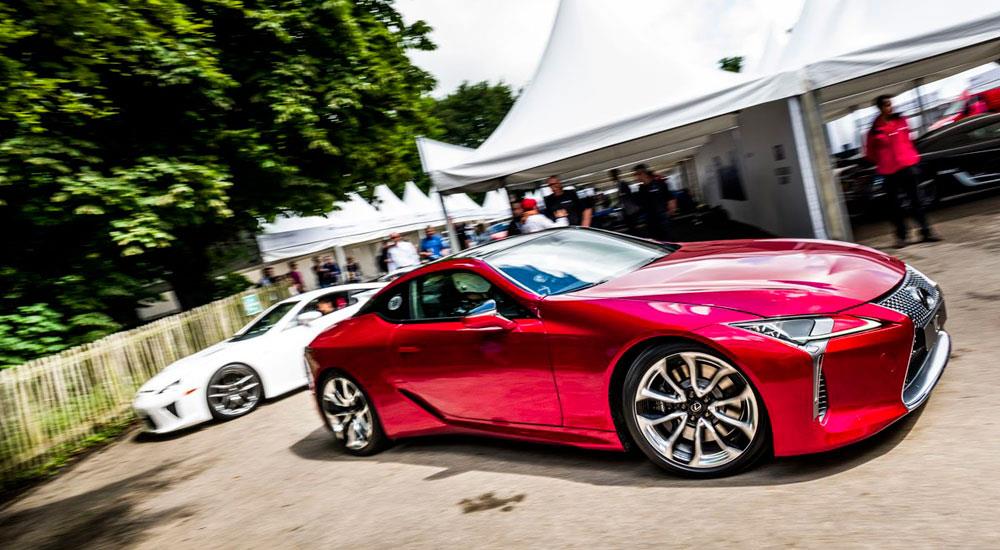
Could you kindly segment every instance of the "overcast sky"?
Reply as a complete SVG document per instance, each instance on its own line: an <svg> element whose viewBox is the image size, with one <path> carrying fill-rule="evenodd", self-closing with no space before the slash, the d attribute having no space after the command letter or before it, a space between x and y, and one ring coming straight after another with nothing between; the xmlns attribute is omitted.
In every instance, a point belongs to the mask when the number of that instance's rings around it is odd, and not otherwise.
<svg viewBox="0 0 1000 550"><path fill-rule="evenodd" d="M445 96L463 81L502 80L518 88L529 81L542 54L558 7L558 0L397 0L396 6L409 23L422 18L434 29L431 37L439 49L430 52L410 51L412 60L439 79L435 96ZM783 31L791 27L799 15L804 0L650 0L675 4L678 11L677 23L664 31L691 35L692 43L699 43L699 50L682 53L711 66L722 57L732 55L753 55L761 49L770 28Z"/></svg>

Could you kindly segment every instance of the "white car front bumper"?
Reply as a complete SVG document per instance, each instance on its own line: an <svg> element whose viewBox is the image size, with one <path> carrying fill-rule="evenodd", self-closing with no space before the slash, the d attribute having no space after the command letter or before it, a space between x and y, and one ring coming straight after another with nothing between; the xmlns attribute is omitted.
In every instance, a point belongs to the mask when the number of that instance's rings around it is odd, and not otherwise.
<svg viewBox="0 0 1000 550"><path fill-rule="evenodd" d="M146 392L139 393L133 402L133 408L139 418L143 423L143 430L152 433L166 433L178 430L211 420L212 416L205 399L204 390L198 387L192 391L170 390L162 393Z"/></svg>

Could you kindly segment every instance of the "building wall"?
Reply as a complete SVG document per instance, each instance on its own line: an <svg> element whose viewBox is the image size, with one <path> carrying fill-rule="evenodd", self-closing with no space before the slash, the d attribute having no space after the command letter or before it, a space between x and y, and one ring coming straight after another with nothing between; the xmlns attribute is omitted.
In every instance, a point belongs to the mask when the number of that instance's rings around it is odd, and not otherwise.
<svg viewBox="0 0 1000 550"><path fill-rule="evenodd" d="M708 204L722 206L734 220L756 226L778 236L795 237L814 237L801 175L799 160L796 154L787 103L783 100L746 109L739 114L739 128L713 135L707 144L700 149L695 157L695 167L703 201Z"/></svg>

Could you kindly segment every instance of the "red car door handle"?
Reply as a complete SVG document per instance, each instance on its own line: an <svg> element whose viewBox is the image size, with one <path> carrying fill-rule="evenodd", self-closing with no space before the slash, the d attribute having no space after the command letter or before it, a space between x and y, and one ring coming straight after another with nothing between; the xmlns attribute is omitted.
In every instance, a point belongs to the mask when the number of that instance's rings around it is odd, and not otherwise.
<svg viewBox="0 0 1000 550"><path fill-rule="evenodd" d="M401 346L396 349L401 354L405 354L416 353L420 351L420 348L416 346Z"/></svg>

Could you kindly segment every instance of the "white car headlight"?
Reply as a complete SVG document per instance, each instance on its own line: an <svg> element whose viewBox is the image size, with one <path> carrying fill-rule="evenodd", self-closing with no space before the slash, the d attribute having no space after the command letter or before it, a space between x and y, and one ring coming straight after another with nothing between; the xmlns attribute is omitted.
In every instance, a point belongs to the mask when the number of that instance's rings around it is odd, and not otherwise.
<svg viewBox="0 0 1000 550"><path fill-rule="evenodd" d="M168 389L174 388L180 385L181 381L180 379L177 380L167 385L158 391L157 394L161 394L165 393Z"/></svg>
<svg viewBox="0 0 1000 550"><path fill-rule="evenodd" d="M788 318L732 323L733 326L759 333L780 340L797 345L803 345L813 341L824 340L874 329L881 326L880 322L869 319L844 315L819 316Z"/></svg>

